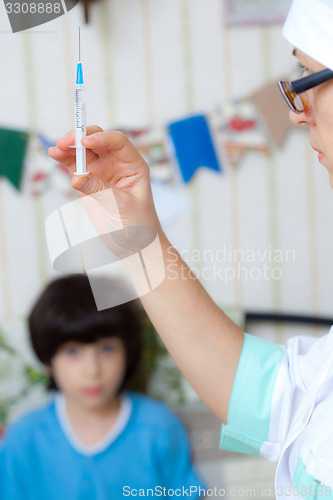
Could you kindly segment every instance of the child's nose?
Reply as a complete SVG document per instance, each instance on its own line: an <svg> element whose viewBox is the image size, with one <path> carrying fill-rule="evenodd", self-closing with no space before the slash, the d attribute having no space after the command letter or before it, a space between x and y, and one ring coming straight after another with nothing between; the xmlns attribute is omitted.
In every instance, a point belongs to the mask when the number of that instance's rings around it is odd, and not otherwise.
<svg viewBox="0 0 333 500"><path fill-rule="evenodd" d="M100 366L98 353L94 350L93 350L86 352L85 367L85 371L90 375L94 375L98 374L100 370Z"/></svg>

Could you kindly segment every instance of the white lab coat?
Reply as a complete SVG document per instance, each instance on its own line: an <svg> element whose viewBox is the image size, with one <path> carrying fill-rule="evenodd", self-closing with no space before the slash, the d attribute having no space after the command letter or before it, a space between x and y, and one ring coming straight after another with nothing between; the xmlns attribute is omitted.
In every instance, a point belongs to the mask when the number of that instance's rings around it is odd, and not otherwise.
<svg viewBox="0 0 333 500"><path fill-rule="evenodd" d="M228 412L228 424L222 426L221 447L228 450L261 455L269 460L278 462L275 482L276 498L287 499L320 499L333 498L333 326L328 334L318 339L304 336L296 337L289 340L286 346L279 346L250 335L246 334L243 348L234 384Z"/></svg>

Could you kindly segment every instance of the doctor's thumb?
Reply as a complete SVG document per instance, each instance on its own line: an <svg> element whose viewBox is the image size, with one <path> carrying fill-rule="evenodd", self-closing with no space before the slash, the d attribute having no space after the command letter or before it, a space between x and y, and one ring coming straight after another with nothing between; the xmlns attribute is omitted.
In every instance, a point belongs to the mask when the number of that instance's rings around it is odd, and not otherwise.
<svg viewBox="0 0 333 500"><path fill-rule="evenodd" d="M96 193L101 192L105 187L103 181L99 178L93 174L87 175L73 175L71 183L73 188L77 190L86 195L92 195Z"/></svg>

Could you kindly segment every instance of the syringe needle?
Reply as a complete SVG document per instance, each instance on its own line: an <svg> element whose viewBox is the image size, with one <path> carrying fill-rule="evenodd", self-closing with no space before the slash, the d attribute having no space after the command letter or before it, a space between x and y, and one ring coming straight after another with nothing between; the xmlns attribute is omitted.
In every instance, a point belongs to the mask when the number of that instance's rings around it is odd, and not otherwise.
<svg viewBox="0 0 333 500"><path fill-rule="evenodd" d="M81 60L80 59L80 27L79 29L79 60L77 66L77 71L75 91L75 136L76 158L76 172L73 173L80 175L89 173L86 169L86 150L81 141L86 135L86 113L85 90Z"/></svg>

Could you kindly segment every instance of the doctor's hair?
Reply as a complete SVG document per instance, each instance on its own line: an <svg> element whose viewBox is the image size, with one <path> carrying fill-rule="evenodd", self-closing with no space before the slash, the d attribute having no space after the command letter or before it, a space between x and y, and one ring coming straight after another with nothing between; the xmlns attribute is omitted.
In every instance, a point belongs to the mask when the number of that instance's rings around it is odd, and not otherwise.
<svg viewBox="0 0 333 500"><path fill-rule="evenodd" d="M73 274L56 279L48 284L35 303L28 318L28 324L31 343L37 357L51 372L47 390L58 390L57 384L52 375L52 360L62 345L68 342L91 343L107 337L118 337L124 345L126 356L126 366L124 379L119 389L119 394L123 391L131 377L135 372L139 363L142 349L143 310L139 306L137 301L133 301L98 311L88 277L82 274ZM94 278L94 283L99 289L112 296L117 297L126 291L120 281L103 278Z"/></svg>

